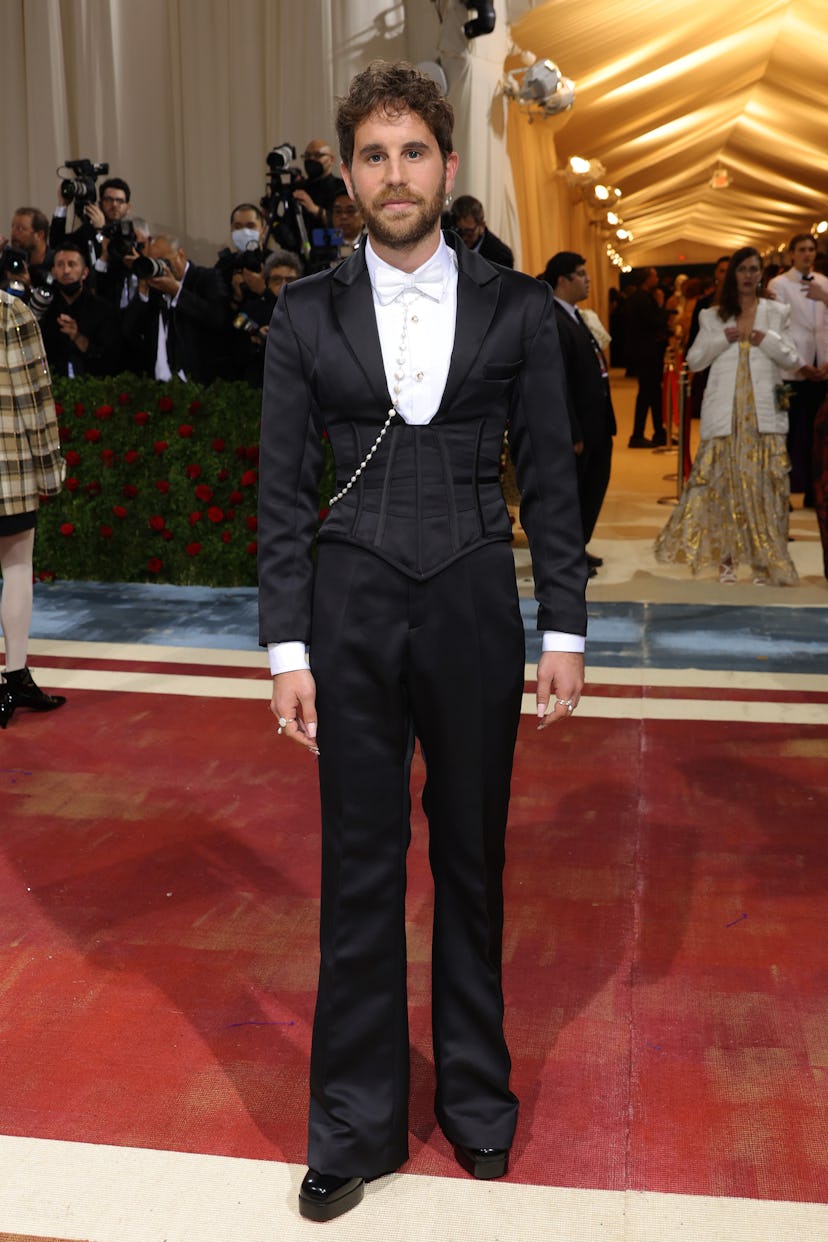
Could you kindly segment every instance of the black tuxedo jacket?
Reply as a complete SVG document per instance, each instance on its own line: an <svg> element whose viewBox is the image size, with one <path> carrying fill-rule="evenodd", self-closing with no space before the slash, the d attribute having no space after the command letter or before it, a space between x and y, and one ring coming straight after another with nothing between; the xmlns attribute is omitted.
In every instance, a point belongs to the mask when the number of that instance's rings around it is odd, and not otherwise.
<svg viewBox="0 0 828 1242"><path fill-rule="evenodd" d="M221 276L216 270L190 264L186 270L176 306L169 309L168 318L168 357L173 375L180 369L190 379L206 384L215 379L228 348L226 337L230 330L228 294ZM123 333L127 348L130 369L149 376L154 375L158 337L158 319L163 307L163 295L152 289L148 300L144 301L136 294L123 312Z"/></svg>
<svg viewBox="0 0 828 1242"><path fill-rule="evenodd" d="M511 539L511 527L499 480L500 449L506 424L522 497L521 519L531 545L539 611L538 628L585 634L584 590L586 574L574 462L551 291L529 277L492 265L448 234L458 258L456 331L447 382L437 414L427 426L410 426L397 416L351 491L330 510L319 531L319 542L355 544L371 551L413 578L425 579L484 544ZM318 526L318 482L323 464L322 433L329 435L337 466L337 489L347 482L375 441L391 408L363 246L338 267L283 288L270 325L266 353L260 461L259 517L260 643L310 639L313 540Z"/></svg>
<svg viewBox="0 0 828 1242"><path fill-rule="evenodd" d="M588 327L574 319L559 303L555 301L555 311L567 385L567 398L573 442L583 441L587 449L596 447L615 434L616 426L608 379L603 376Z"/></svg>

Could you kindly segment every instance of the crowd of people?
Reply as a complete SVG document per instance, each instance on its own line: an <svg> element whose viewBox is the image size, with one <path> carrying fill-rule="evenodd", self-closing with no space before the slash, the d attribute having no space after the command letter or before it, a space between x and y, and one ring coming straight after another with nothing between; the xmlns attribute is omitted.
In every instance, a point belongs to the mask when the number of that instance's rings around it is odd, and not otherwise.
<svg viewBox="0 0 828 1242"><path fill-rule="evenodd" d="M57 207L50 218L37 207L21 206L13 214L8 238L0 235L0 288L27 303L39 322L51 373L66 376L105 376L127 371L165 381L175 376L206 384L217 378L244 381L257 388L262 386L265 343L276 299L283 285L343 262L366 232L362 213L333 169L335 157L329 144L315 138L303 152L304 176L296 169L280 172L263 201L238 203L229 214L229 242L210 267L192 261L174 230L152 227L145 218L132 213L130 184L120 177L109 177L98 184L96 200L77 203L75 183L62 180ZM468 247L503 265L513 267L512 251L488 230L481 202L468 194L456 199L444 222L457 230Z"/></svg>

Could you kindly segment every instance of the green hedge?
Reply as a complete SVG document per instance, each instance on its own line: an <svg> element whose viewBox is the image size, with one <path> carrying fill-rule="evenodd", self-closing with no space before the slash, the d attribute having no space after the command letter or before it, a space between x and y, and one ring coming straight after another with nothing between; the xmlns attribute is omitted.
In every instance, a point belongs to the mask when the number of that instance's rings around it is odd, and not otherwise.
<svg viewBox="0 0 828 1242"><path fill-rule="evenodd" d="M256 585L256 517L261 394L245 384L218 381L206 388L187 382L161 383L127 374L109 378L53 379L67 479L61 494L41 502L35 546L35 573L40 580L148 581L223 586ZM333 466L330 452L320 494L324 499L332 492Z"/></svg>

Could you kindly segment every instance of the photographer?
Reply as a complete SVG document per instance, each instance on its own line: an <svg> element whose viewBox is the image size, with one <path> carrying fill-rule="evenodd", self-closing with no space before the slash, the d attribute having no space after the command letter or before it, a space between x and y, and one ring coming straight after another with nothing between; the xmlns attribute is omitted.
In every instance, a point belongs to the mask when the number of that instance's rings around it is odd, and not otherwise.
<svg viewBox="0 0 828 1242"><path fill-rule="evenodd" d="M232 308L236 309L251 292L257 295L263 294L265 289L263 273L266 224L262 209L251 203L242 203L233 208L230 219L231 245L219 252L215 266L224 283Z"/></svg>
<svg viewBox="0 0 828 1242"><path fill-rule="evenodd" d="M49 365L54 373L71 377L87 374L102 376L117 374L121 367L121 341L118 320L107 303L83 286L89 272L82 249L74 240L68 239L56 246L53 270L52 296L40 317L40 326Z"/></svg>
<svg viewBox="0 0 828 1242"><path fill-rule="evenodd" d="M52 219L50 240L53 247L66 236L68 204L74 201L76 216L80 202L83 219L69 236L80 245L88 259L96 292L111 304L124 307L129 297L129 267L123 262L126 256L134 257L137 239L129 217L131 192L127 182L117 177L104 180L98 188L99 202L84 200L94 182L94 168L107 169L107 165L92 165L87 161L72 161L69 166L83 169L84 175L75 180L62 180L57 207ZM84 192L78 197L77 188L84 186Z"/></svg>
<svg viewBox="0 0 828 1242"><path fill-rule="evenodd" d="M47 216L37 208L24 206L17 209L13 214L9 240L0 236L0 247L3 251L0 261L0 277L4 286L13 278L15 293L27 299L32 286L44 285L51 271L54 256L48 245L49 222Z"/></svg>
<svg viewBox="0 0 828 1242"><path fill-rule="evenodd" d="M242 379L252 387L261 388L263 381L264 351L268 329L278 295L283 285L291 283L303 276L303 266L299 256L289 251L278 249L271 252L264 265L262 276L263 292L259 295L250 290L237 307L233 320L233 330L231 343L233 378Z"/></svg>
<svg viewBox="0 0 828 1242"><path fill-rule="evenodd" d="M305 214L308 229L330 226L331 222L333 203L337 195L345 190L344 181L333 174L334 156L330 146L321 139L313 139L308 143L302 158L307 179L302 186L293 191L293 197L300 203Z"/></svg>
<svg viewBox="0 0 828 1242"><path fill-rule="evenodd" d="M133 272L139 278L138 292L123 312L123 329L127 347L129 369L166 382L175 375L206 385L216 378L223 352L223 336L229 313L227 293L220 274L216 270L191 264L178 240L173 234L159 234L152 237L142 256L133 262Z"/></svg>

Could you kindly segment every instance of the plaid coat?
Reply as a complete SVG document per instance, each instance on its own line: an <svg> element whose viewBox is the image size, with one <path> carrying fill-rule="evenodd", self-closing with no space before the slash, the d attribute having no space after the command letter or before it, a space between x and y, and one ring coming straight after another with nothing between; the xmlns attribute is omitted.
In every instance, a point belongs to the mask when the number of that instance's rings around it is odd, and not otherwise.
<svg viewBox="0 0 828 1242"><path fill-rule="evenodd" d="M28 307L17 298L0 291L0 516L35 511L40 495L56 494L60 491L66 465L60 454L57 417L51 391L50 378L38 324Z"/></svg>

